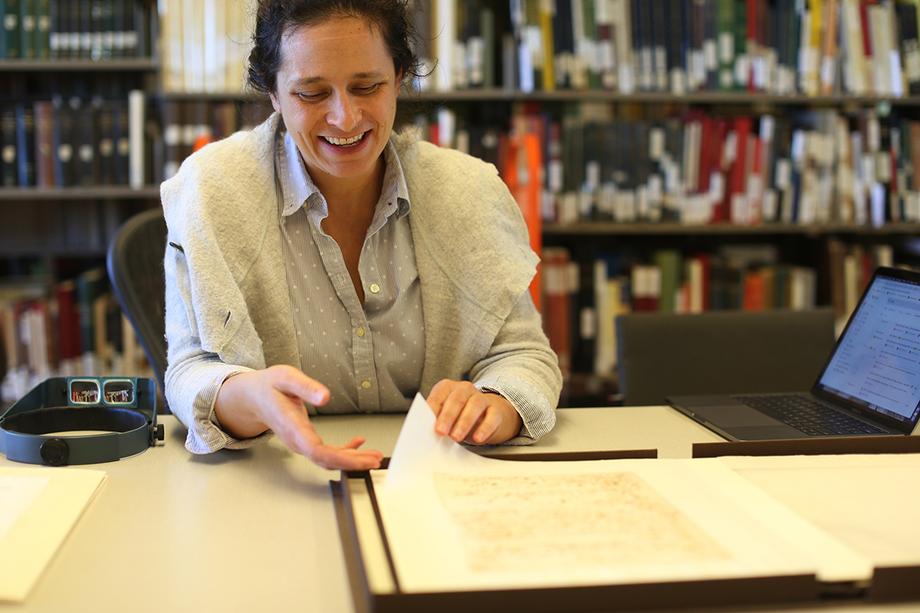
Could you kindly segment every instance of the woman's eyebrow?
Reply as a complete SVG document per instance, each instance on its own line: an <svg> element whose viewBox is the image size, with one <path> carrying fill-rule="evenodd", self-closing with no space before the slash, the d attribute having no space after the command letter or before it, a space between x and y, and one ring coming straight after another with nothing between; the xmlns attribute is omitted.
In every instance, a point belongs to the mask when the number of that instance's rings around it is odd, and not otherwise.
<svg viewBox="0 0 920 613"><path fill-rule="evenodd" d="M312 77L305 77L291 81L291 84L297 86L305 86L320 82L324 82L326 79L319 76ZM384 77L383 73L376 71L371 71L369 72L360 72L351 74L351 78L360 79L378 79Z"/></svg>

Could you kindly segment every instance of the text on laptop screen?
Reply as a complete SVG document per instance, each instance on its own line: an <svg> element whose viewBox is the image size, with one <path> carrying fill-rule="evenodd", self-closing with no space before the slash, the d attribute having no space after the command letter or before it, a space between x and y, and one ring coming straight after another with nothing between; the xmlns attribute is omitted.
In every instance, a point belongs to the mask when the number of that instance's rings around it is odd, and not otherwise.
<svg viewBox="0 0 920 613"><path fill-rule="evenodd" d="M819 381L819 387L901 421L914 421L920 408L920 284L878 275L875 279L856 312Z"/></svg>

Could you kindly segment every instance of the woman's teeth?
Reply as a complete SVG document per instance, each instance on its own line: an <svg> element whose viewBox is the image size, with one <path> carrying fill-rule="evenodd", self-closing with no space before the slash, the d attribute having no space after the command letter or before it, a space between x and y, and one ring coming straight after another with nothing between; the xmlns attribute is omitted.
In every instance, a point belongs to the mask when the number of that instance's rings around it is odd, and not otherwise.
<svg viewBox="0 0 920 613"><path fill-rule="evenodd" d="M339 146L346 146L353 145L357 143L362 140L366 133L363 133L356 136L349 138L339 138L333 137L323 136L324 139L332 144Z"/></svg>

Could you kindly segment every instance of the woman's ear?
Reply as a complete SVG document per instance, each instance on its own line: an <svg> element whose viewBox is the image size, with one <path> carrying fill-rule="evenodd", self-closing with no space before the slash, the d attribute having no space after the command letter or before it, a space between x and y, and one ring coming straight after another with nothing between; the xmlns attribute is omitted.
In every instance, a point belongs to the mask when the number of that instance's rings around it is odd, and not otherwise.
<svg viewBox="0 0 920 613"><path fill-rule="evenodd" d="M280 104L278 100L277 96L275 92L271 92L269 95L273 107L276 112L281 112Z"/></svg>

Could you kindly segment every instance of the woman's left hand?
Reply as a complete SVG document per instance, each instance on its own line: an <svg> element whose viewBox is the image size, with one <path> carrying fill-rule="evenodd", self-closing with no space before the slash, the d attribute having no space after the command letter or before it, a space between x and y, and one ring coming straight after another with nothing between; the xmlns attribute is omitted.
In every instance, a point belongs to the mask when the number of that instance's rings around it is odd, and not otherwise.
<svg viewBox="0 0 920 613"><path fill-rule="evenodd" d="M522 419L512 404L499 394L490 392L480 392L471 382L443 379L433 387L427 399L436 416L436 432L440 435L446 435L458 442L465 442L477 445L490 445L502 443L518 435L522 426Z"/></svg>

